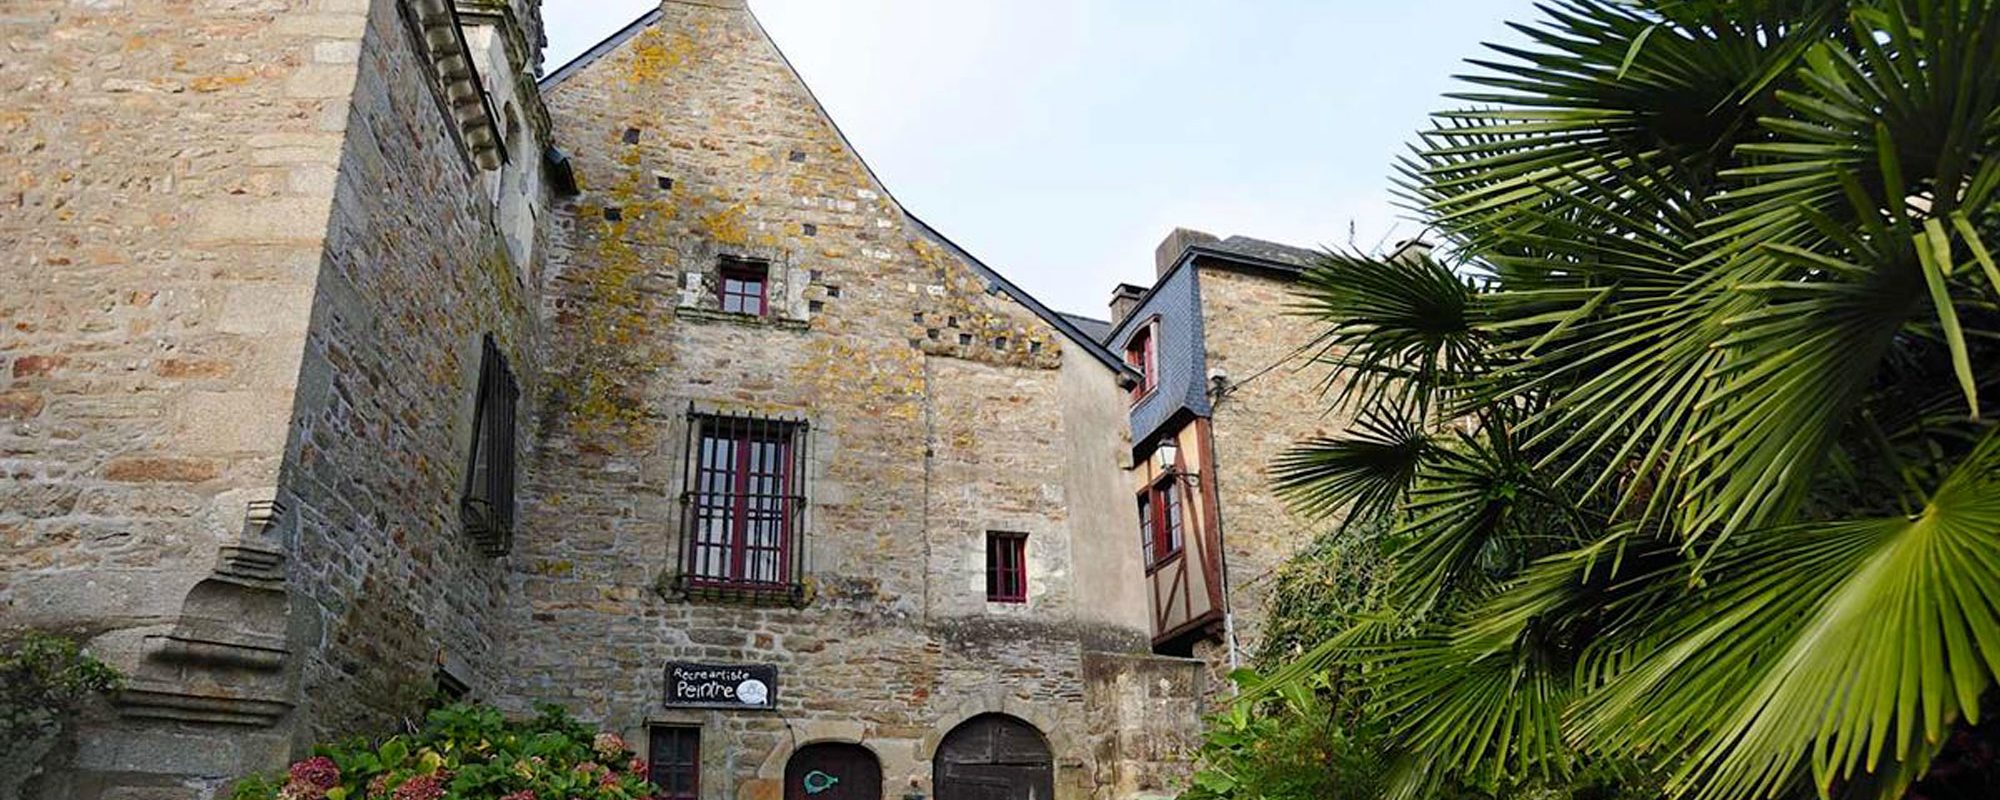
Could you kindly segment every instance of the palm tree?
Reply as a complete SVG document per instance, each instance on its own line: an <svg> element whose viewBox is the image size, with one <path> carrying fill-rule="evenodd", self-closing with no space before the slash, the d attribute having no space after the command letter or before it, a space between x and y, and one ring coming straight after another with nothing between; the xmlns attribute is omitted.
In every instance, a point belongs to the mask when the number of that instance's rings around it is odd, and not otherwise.
<svg viewBox="0 0 2000 800"><path fill-rule="evenodd" d="M1299 510L1329 518L1385 520L1397 576L1398 625L1365 622L1308 654L1275 682L1337 666L1363 689L1399 754L1391 795L1423 798L1447 780L1486 784L1507 776L1562 777L1592 759L1633 760L1657 771L1675 798L1900 797L2000 708L2000 431L1980 413L2000 382L2000 68L2000 5L1994 0L1551 0L1540 24L1515 26L1532 42L1476 64L1463 110L1442 113L1404 164L1406 196L1446 242L1449 259L1330 254L1304 280L1301 309L1327 327L1320 357L1337 367L1329 402L1359 422L1344 436L1300 443L1272 466L1278 487ZM1927 786L1989 779L1932 775Z"/></svg>

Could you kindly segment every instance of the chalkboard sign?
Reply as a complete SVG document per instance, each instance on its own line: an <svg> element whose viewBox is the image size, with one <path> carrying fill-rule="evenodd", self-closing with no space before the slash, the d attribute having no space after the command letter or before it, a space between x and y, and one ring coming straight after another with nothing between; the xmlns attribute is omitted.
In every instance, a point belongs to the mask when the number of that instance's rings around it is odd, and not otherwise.
<svg viewBox="0 0 2000 800"><path fill-rule="evenodd" d="M777 668L770 665L712 665L681 663L669 663L666 668L665 705L669 707L751 710L767 710L776 708Z"/></svg>

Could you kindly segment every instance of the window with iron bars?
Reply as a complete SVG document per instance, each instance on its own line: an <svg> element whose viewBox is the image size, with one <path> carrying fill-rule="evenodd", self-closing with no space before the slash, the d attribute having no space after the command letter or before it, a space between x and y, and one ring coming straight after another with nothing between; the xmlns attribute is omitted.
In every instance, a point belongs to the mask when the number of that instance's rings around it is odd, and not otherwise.
<svg viewBox="0 0 2000 800"><path fill-rule="evenodd" d="M989 531L987 535L987 598L990 603L1025 603L1028 599L1028 578L1026 552L1028 537L1026 533Z"/></svg>
<svg viewBox="0 0 2000 800"><path fill-rule="evenodd" d="M478 393L475 405L474 434L464 491L460 504L462 525L481 550L490 555L504 555L511 550L515 505L515 411L520 392L506 359L492 336L484 337Z"/></svg>
<svg viewBox="0 0 2000 800"><path fill-rule="evenodd" d="M802 601L807 424L802 421L755 416L729 416L690 410L685 464L680 588L690 596L727 599Z"/></svg>

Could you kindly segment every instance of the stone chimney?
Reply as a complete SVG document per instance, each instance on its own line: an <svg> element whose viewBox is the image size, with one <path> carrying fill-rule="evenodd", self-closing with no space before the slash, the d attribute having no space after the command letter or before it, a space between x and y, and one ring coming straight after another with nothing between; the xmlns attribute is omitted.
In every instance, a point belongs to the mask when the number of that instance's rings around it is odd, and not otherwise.
<svg viewBox="0 0 2000 800"><path fill-rule="evenodd" d="M1136 308L1146 292L1146 288L1129 284L1120 284L1114 288L1109 307L1112 326L1116 326Z"/></svg>
<svg viewBox="0 0 2000 800"><path fill-rule="evenodd" d="M1398 262L1415 261L1429 256L1435 247L1432 243L1417 238L1397 242L1388 257L1389 261Z"/></svg>
<svg viewBox="0 0 2000 800"><path fill-rule="evenodd" d="M1188 247L1198 244L1218 242L1218 237L1204 232L1177 227L1164 239L1156 249L1155 255L1157 276L1164 276L1166 272L1174 266Z"/></svg>

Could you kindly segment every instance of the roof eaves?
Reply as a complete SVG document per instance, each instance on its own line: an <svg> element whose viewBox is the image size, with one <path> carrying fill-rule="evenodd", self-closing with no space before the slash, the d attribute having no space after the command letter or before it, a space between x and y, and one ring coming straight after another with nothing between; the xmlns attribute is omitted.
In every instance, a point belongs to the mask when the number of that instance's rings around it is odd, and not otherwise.
<svg viewBox="0 0 2000 800"><path fill-rule="evenodd" d="M1200 255L1235 262L1241 265L1263 270L1278 272L1295 276L1308 268L1294 263L1268 258L1230 249L1223 249L1201 244L1189 246L1183 257L1190 255Z"/></svg>
<svg viewBox="0 0 2000 800"><path fill-rule="evenodd" d="M848 152L859 161L873 183L909 221L931 238L957 255L983 276L993 287L1030 310L1124 379L1139 379L1138 373L1099 342L1086 334L1074 324L1049 308L912 213L898 200L828 112L808 83L764 27L754 11L746 8L752 23L777 54L785 67L801 85ZM538 85L545 91L604 56L664 17L663 9L656 7L541 80Z"/></svg>
<svg viewBox="0 0 2000 800"><path fill-rule="evenodd" d="M1121 376L1137 379L1138 373L1105 346L1088 335L1063 315L1052 310L918 217L904 209L905 217L928 236L964 261L989 282L992 288L1027 308L1083 348L1095 358Z"/></svg>
<svg viewBox="0 0 2000 800"><path fill-rule="evenodd" d="M1046 321L1124 379L1139 380L1139 374L1102 344L1091 338L1069 321L1046 306L908 210L876 172L861 151L855 146L781 47L764 27L754 11L750 10L749 15L753 24L778 55L781 61L802 87L845 148L862 166L871 181L906 218L928 236L969 264L995 287Z"/></svg>
<svg viewBox="0 0 2000 800"><path fill-rule="evenodd" d="M1147 304L1175 272L1187 266L1197 257L1203 257L1232 262L1239 266L1262 272L1273 273L1286 278L1295 278L1307 268L1298 265L1257 256L1233 250L1221 249L1206 245L1196 244L1187 247L1173 265L1154 282L1134 305L1135 312L1118 321L1105 338L1106 343L1115 341L1121 336L1132 319L1139 316L1135 311Z"/></svg>
<svg viewBox="0 0 2000 800"><path fill-rule="evenodd" d="M590 65L628 41L646 28L658 22L664 15L664 9L656 6L618 31L564 64L537 82L538 88L545 92L575 73Z"/></svg>

